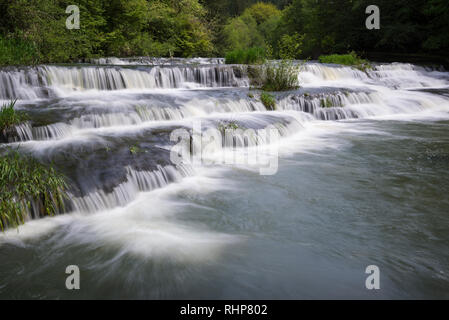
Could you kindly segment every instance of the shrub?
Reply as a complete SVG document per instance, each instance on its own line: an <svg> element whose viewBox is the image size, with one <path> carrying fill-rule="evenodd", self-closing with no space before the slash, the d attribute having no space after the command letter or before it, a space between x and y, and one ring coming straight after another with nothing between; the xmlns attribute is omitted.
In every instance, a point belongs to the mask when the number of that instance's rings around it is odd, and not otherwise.
<svg viewBox="0 0 449 320"><path fill-rule="evenodd" d="M247 49L239 49L228 52L225 57L225 64L261 64L265 62L266 57L266 53L264 49L259 47L255 47Z"/></svg>
<svg viewBox="0 0 449 320"><path fill-rule="evenodd" d="M37 50L33 43L19 38L5 38L0 35L0 65L25 65L36 64L39 59L39 55Z"/></svg>
<svg viewBox="0 0 449 320"><path fill-rule="evenodd" d="M359 69L364 70L371 67L368 61L363 59L356 54L354 51L350 52L351 53L340 55L341 54L323 55L319 57L319 62L322 63L326 63L339 64L344 65L353 66Z"/></svg>
<svg viewBox="0 0 449 320"><path fill-rule="evenodd" d="M0 227L3 231L7 226L17 226L24 223L27 213L30 212L36 216L54 215L60 210L64 208L65 191L67 187L64 177L58 173L51 167L46 167L32 157L22 155L15 151L10 151L0 157ZM32 207L32 203L36 204Z"/></svg>
<svg viewBox="0 0 449 320"><path fill-rule="evenodd" d="M5 141L3 142L8 142L8 138L10 135L15 133L15 126L20 124L24 122L28 119L27 115L23 112L17 111L14 108L16 101L17 100L9 102L11 103L4 105L0 108L0 142Z"/></svg>
<svg viewBox="0 0 449 320"><path fill-rule="evenodd" d="M262 89L266 91L283 91L296 89L299 87L298 80L299 65L294 64L291 60L283 60L279 63L271 62L266 65L265 69L265 74Z"/></svg>
<svg viewBox="0 0 449 320"><path fill-rule="evenodd" d="M276 105L276 101L273 95L270 94L266 92L262 92L260 97L261 101L267 109L268 110L275 110Z"/></svg>
<svg viewBox="0 0 449 320"><path fill-rule="evenodd" d="M295 59L299 58L302 53L302 48L304 36L298 34L297 32L292 35L284 34L279 41L278 45L279 51L279 57L282 59Z"/></svg>

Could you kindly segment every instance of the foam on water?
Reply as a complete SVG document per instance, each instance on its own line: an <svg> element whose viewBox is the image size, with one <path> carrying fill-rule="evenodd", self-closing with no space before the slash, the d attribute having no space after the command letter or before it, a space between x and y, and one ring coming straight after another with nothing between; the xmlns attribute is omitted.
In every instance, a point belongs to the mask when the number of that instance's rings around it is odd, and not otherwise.
<svg viewBox="0 0 449 320"><path fill-rule="evenodd" d="M186 178L165 188L139 194L132 202L125 206L101 211L94 215L87 215L83 212L51 218L46 218L29 222L17 229L11 229L0 235L0 243L13 243L20 246L26 246L29 241L40 237L48 233L57 235L58 239L54 246L59 247L74 244L81 244L90 247L105 248L115 248L117 260L122 254L133 254L143 258L167 257L176 261L191 262L203 262L209 260L213 261L224 247L243 240L241 236L224 234L207 229L201 225L187 224L180 221L176 217L182 214L184 208L193 205L175 200L176 195L183 192L189 192L205 194L232 187L230 182L223 181L221 170L208 170L207 175L203 168L199 168L195 176ZM148 180L144 173L141 177L134 176L136 183L144 187Z"/></svg>
<svg viewBox="0 0 449 320"><path fill-rule="evenodd" d="M41 232L52 232L63 225L68 232L64 240L85 243L109 243L144 256L171 255L185 259L203 259L223 245L234 241L235 237L181 224L169 218L184 205L173 200L177 192L191 191L202 192L199 186L213 190L225 188L224 174L210 180L204 177L233 159L234 165L224 167L253 170L257 167L244 162L256 148L269 162L273 146L282 158L297 152L312 152L317 149L344 147L344 143L337 144L332 138L335 133L347 130L357 130L353 123L338 122L334 120L375 119L439 119L447 117L449 109L449 98L421 91L409 91L404 88L447 87L449 83L445 73L432 71L406 64L378 65L366 73L350 67L340 67L310 63L305 65L298 76L304 86L301 90L278 96L277 110L269 112L257 97L249 97L247 93L233 92L200 91L187 89L193 87L211 88L232 86L248 87L248 80L236 66L196 66L180 66L172 63L166 67L48 66L0 71L0 99L20 98L17 108L26 108L45 121L35 119L16 128L19 137L14 144L37 157L45 158L58 153L66 148L75 155L86 150L120 144L125 139L143 140L155 133L163 137L153 146L168 151L171 147L166 136L177 127L191 129L194 121L201 121L205 130L216 127L221 121L235 122L242 129L260 129L275 125L282 139L274 143L257 134L251 137L234 136L231 140L215 141L203 154L205 174L182 167L166 164L150 171L126 167L126 180L107 191L100 188L84 195L70 197L74 213L60 217L29 222L20 229L19 235L12 229L1 239L21 239L38 237ZM99 64L150 64L145 60L114 60L96 61ZM35 105L29 106L25 100L31 100ZM48 118L39 112L48 112ZM161 65L165 62L161 60L155 64Z"/></svg>

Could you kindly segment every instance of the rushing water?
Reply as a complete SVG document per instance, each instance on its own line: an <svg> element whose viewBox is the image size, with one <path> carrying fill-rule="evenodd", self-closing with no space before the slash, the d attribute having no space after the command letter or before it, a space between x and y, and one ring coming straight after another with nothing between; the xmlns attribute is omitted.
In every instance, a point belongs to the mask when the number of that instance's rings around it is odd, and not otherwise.
<svg viewBox="0 0 449 320"><path fill-rule="evenodd" d="M121 59L109 58L71 66L46 66L0 69L0 100L19 99L16 108L30 114L30 121L17 128L17 137L1 147L12 146L45 162L51 162L70 179L70 195L66 211L55 217L27 221L25 225L0 235L0 298L312 298L449 298L449 183L449 73L406 64L377 65L366 73L352 68L308 63L298 75L302 85L298 90L276 94L277 111L267 111L254 90L250 95L244 67L224 65L222 59ZM242 156L242 148L232 149L227 141L216 143L207 155L208 163L173 164L170 159L171 131L181 128L190 129L199 119L204 129L215 128L223 121L233 121L240 127L258 129L274 124L282 137L276 144L279 156L277 174L264 176L254 166L225 164L220 160L222 155ZM381 290L365 290L365 267L376 264L381 270ZM81 291L69 291L65 287L67 265L78 265L81 271ZM257 135L250 145L262 145L269 142Z"/></svg>

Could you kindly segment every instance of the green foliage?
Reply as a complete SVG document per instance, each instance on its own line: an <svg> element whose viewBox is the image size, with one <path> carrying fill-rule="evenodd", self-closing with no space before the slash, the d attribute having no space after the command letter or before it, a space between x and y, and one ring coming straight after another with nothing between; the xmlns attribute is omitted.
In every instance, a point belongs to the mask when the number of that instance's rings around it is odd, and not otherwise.
<svg viewBox="0 0 449 320"><path fill-rule="evenodd" d="M37 210L36 214L40 216L50 216L55 214L60 210L64 210L64 199L66 196L67 185L63 176L58 173L51 167L46 167L33 158L22 155L15 151L10 151L0 157L0 227L3 231L6 227L13 226L17 226L24 223L27 213L31 211L33 202L36 206Z"/></svg>
<svg viewBox="0 0 449 320"><path fill-rule="evenodd" d="M367 31L364 22L367 16L364 9L372 2L365 0L273 0L269 1L245 0L79 0L74 3L79 6L81 14L80 30L69 30L64 26L68 15L64 12L69 2L60 0L0 0L0 65L73 62L86 58L105 56L178 56L182 57L222 55L226 52L256 47L265 48L267 58L300 59L335 53L345 53L353 50L359 52L429 53L442 56L449 50L449 2L445 0L379 0L375 3L382 10L381 29Z"/></svg>
<svg viewBox="0 0 449 320"><path fill-rule="evenodd" d="M260 25L264 23L271 18L275 16L280 16L280 12L278 8L274 5L270 3L260 2L257 3L249 7L243 12L242 16L248 15L252 17L256 21L257 25Z"/></svg>
<svg viewBox="0 0 449 320"><path fill-rule="evenodd" d="M304 36L299 35L297 32L292 35L284 34L279 41L278 47L279 53L279 57L282 59L299 59L302 53L302 48Z"/></svg>
<svg viewBox="0 0 449 320"><path fill-rule="evenodd" d="M266 92L262 92L260 97L261 101L267 109L268 110L275 110L276 106L276 101L274 96Z"/></svg>
<svg viewBox="0 0 449 320"><path fill-rule="evenodd" d="M138 55L161 56L210 56L214 50L211 32L207 26L206 11L198 0L183 0L177 1L165 0L78 0L75 4L79 6L81 17L79 30L66 28L66 20L69 15L65 13L68 2L56 0L0 0L0 13L2 18L0 22L0 65L46 63L74 62L80 59L102 56L134 56Z"/></svg>
<svg viewBox="0 0 449 320"><path fill-rule="evenodd" d="M265 71L265 75L262 87L263 90L268 91L284 91L296 89L299 87L298 80L298 74L300 65L296 64L289 60L283 60L280 62L270 62L266 64Z"/></svg>
<svg viewBox="0 0 449 320"><path fill-rule="evenodd" d="M426 18L429 19L429 30L427 39L423 42L423 48L429 50L440 50L444 48L449 48L449 23L448 25L449 17L449 2L445 0L428 0L424 12Z"/></svg>
<svg viewBox="0 0 449 320"><path fill-rule="evenodd" d="M39 55L36 48L32 42L19 38L5 38L0 35L0 66L5 65L29 65L36 64L39 60Z"/></svg>
<svg viewBox="0 0 449 320"><path fill-rule="evenodd" d="M281 12L273 4L260 2L253 5L245 10L240 16L230 19L223 30L227 50L246 49L253 47L260 47L265 48L272 43L270 43L280 18Z"/></svg>
<svg viewBox="0 0 449 320"><path fill-rule="evenodd" d="M364 70L368 68L371 68L368 61L361 58L354 52L349 52L351 53L339 55L341 54L334 54L330 55L322 56L319 57L319 62L322 63L340 64L343 65L353 66L362 70Z"/></svg>
<svg viewBox="0 0 449 320"><path fill-rule="evenodd" d="M4 105L0 107L0 136L6 137L11 129L20 124L24 122L28 119L27 115L23 112L17 111L14 108L16 100Z"/></svg>
<svg viewBox="0 0 449 320"><path fill-rule="evenodd" d="M160 56L181 56L185 57L198 56L207 56L211 55L213 51L212 36L210 31L207 27L205 19L206 12L202 5L197 0L165 1L150 1L148 19L144 29L152 38L146 52L142 53L143 55Z"/></svg>
<svg viewBox="0 0 449 320"><path fill-rule="evenodd" d="M254 47L247 49L239 49L231 51L226 54L225 61L226 64L262 64L265 60L266 54L264 48Z"/></svg>
<svg viewBox="0 0 449 320"><path fill-rule="evenodd" d="M224 32L225 43L227 49L236 50L245 50L252 47L260 47L264 45L263 38L257 29L257 25L254 19L250 16L245 16L243 17L238 17L230 20L228 24L224 28L223 32Z"/></svg>
<svg viewBox="0 0 449 320"><path fill-rule="evenodd" d="M327 98L324 98L320 100L320 104L321 108L331 108L333 105L332 101L329 97L325 97Z"/></svg>
<svg viewBox="0 0 449 320"><path fill-rule="evenodd" d="M283 10L280 25L282 30L281 34L292 34L296 32L304 36L302 52L304 58L310 56L315 58L320 55L332 53L342 53L354 50L360 52L380 52L409 53L429 52L444 53L449 47L449 23L449 2L445 0L432 0L428 1L418 0L379 0L375 3L381 10L381 29L367 31L364 21L367 17L365 10L367 6L374 3L367 0L344 0L338 1L316 0L292 0L290 5Z"/></svg>

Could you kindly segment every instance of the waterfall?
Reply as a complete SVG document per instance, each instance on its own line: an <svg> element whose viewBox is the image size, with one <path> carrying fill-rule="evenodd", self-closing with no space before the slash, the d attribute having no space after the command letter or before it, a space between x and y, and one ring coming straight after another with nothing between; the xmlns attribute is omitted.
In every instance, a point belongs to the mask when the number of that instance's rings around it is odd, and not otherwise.
<svg viewBox="0 0 449 320"><path fill-rule="evenodd" d="M447 73L428 70L422 67L402 63L384 64L374 64L371 69L369 68L363 71L351 67L326 65L314 63L307 63L301 67L301 71L299 77L301 83L308 84L314 84L321 85L325 82L333 82L341 85L345 82L362 82L366 84L377 84L397 89L433 87L448 87L448 78Z"/></svg>
<svg viewBox="0 0 449 320"><path fill-rule="evenodd" d="M221 154L241 156L248 149L269 145L274 142L257 130L273 126L281 139L287 139L300 133L312 122L355 119L449 108L448 100L442 96L406 88L449 87L449 79L446 73L405 64L374 65L372 70L363 71L349 67L308 63L302 66L298 75L302 88L284 93L272 93L276 98L276 110L268 111L261 100L259 91L248 91L249 83L244 67L223 65L222 60L204 59L189 60L137 58L125 59L106 58L91 62L98 65L59 66L49 65L33 67L0 69L0 99L20 98L16 107L31 113L30 121L13 128L17 134L6 142L14 143L39 157L47 158L67 156L77 159L76 163L67 166L72 170L92 166L85 158L111 146L115 153L99 153L95 159L101 169L102 161L112 156L117 157L112 165L117 171L101 173L102 179L94 176L88 191L71 194L69 204L70 211L95 212L124 206L135 200L138 194L160 188L193 174L188 164L176 166L169 161L165 152L171 148L170 133L177 128L192 130L192 121L201 121L204 130L220 128L223 123L233 123L237 129L210 144L203 155L214 163L222 163ZM141 157L131 154L129 147L141 143L153 153ZM121 171L120 179L113 179L105 188L102 178ZM198 154L198 141L194 141L191 147L194 155ZM156 170L136 170L136 168L152 168Z"/></svg>
<svg viewBox="0 0 449 320"><path fill-rule="evenodd" d="M225 60L224 58L170 58L148 57L121 58L110 57L109 58L89 59L88 62L92 64L109 65L150 65L154 66L169 65L213 65L224 64Z"/></svg>
<svg viewBox="0 0 449 320"><path fill-rule="evenodd" d="M151 171L139 171L135 170L130 167L126 168L127 174L125 182L115 187L112 191L108 193L103 190L94 191L82 197L71 197L70 203L74 210L80 212L93 212L111 209L117 207L124 206L134 200L137 196L139 192L145 192L164 187L171 183L180 181L183 178L193 174L193 169L186 165L180 165L176 167L170 165L164 167L158 166L157 170Z"/></svg>
<svg viewBox="0 0 449 320"><path fill-rule="evenodd" d="M248 80L241 77L242 71L237 66L206 66L146 67L147 68L96 67L87 66L81 67L41 66L34 68L28 68L20 70L0 70L0 99L24 99L29 100L48 97L51 92L57 96L80 90L109 90L173 88L210 87L244 87L249 85Z"/></svg>

